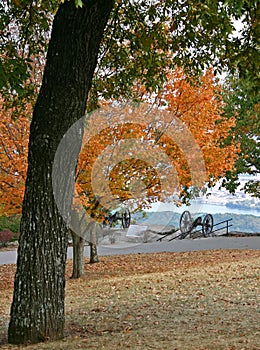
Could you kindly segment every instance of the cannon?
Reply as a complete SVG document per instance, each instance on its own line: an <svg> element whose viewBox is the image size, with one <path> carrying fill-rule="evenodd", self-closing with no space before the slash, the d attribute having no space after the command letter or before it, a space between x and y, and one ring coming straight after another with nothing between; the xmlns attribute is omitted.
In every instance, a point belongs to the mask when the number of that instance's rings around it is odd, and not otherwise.
<svg viewBox="0 0 260 350"><path fill-rule="evenodd" d="M180 218L180 222L179 225L181 233L180 236L181 239L186 237L186 236L195 232L200 232L201 230L204 237L208 237L211 233L213 229L214 224L213 221L213 217L211 214L207 214L203 217L204 216L200 216L195 219L193 219L189 211L185 210L182 214ZM200 225L200 229L198 231L197 229Z"/></svg>
<svg viewBox="0 0 260 350"><path fill-rule="evenodd" d="M129 209L128 208L124 208L124 209L116 211L112 214L104 218L103 225L106 226L112 227L114 223L117 223L117 221L121 220L123 228L125 229L129 227L131 222L131 214Z"/></svg>
<svg viewBox="0 0 260 350"><path fill-rule="evenodd" d="M170 239L168 239L169 242L176 239L182 239L189 235L190 235L190 238L198 238L202 236L207 237L212 236L216 236L216 232L219 231L219 235L218 233L217 236L222 235L228 235L230 226L234 226L230 222L232 218L216 223L213 222L213 216L210 214L206 214L203 216L198 216L197 218L193 219L189 211L184 211L181 216L179 222L179 227L166 233L163 233L162 237L158 238L157 241L161 241L165 238L170 236L174 234Z"/></svg>

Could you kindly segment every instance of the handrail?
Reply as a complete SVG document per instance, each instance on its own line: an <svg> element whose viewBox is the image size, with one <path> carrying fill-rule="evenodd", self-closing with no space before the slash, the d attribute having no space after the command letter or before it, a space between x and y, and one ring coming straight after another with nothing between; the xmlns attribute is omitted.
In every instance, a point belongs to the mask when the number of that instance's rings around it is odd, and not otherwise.
<svg viewBox="0 0 260 350"><path fill-rule="evenodd" d="M218 223L214 224L213 227L223 223L226 222L233 220L232 218L230 219L228 219Z"/></svg>
<svg viewBox="0 0 260 350"><path fill-rule="evenodd" d="M233 220L231 219L233 218L229 219L228 219L213 225L214 226L212 227L217 226L221 224L226 223L226 225L220 228L214 230L213 229L211 233L213 233L221 230L226 229L226 235L228 235L229 231L229 227L232 227L233 225L228 223Z"/></svg>

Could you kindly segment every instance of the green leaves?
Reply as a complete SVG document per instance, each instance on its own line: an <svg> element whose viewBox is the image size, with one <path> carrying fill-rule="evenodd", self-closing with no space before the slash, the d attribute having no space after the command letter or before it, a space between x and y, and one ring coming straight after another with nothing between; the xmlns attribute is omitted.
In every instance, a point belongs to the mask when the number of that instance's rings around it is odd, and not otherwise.
<svg viewBox="0 0 260 350"><path fill-rule="evenodd" d="M225 69L234 75L239 72L240 76L250 78L255 86L259 85L259 34L260 30L259 21L260 7L259 2L247 0L206 1L198 2L191 0L158 0L144 1L134 0L130 1L122 0L116 0L115 5L100 48L98 63L91 94L95 99L88 102L93 108L97 106L99 97L107 99L111 98L122 99L136 98L133 88L134 83L142 84L150 91L159 91L166 79L165 70L170 67L179 66L190 74L198 74L211 65L220 73ZM28 58L41 56L41 64L44 65L53 15L61 2L54 0L44 0L40 2L24 0L11 2L6 5L0 5L1 20L0 25L3 36L1 47L1 60L0 86L22 93L20 87L25 86L28 76L33 77ZM240 20L242 27L238 36L234 36L234 19ZM82 0L71 0L79 10L89 3ZM38 88L40 82L39 78L36 83Z"/></svg>
<svg viewBox="0 0 260 350"><path fill-rule="evenodd" d="M103 96L106 99L113 98L117 99L122 98L136 98L134 91L132 87L137 81L149 90L157 91L166 80L165 69L170 66L169 52L171 44L171 40L168 34L167 29L165 24L168 19L166 10L160 1L146 2L139 2L117 1L104 37L100 51L99 64L95 77L94 83L95 95Z"/></svg>
<svg viewBox="0 0 260 350"><path fill-rule="evenodd" d="M82 8L83 7L83 3L82 0L74 0L75 2L76 9L77 8Z"/></svg>
<svg viewBox="0 0 260 350"><path fill-rule="evenodd" d="M28 78L29 75L27 70L27 66L28 62L19 57L17 58L11 58L7 60L6 59L4 63L2 59L1 58L0 65L0 89L4 89L3 88L7 89L11 88L16 91L17 94L21 93L22 86L24 81Z"/></svg>
<svg viewBox="0 0 260 350"><path fill-rule="evenodd" d="M254 42L257 30L255 15L258 4L253 1L211 1L195 2L190 0L180 1L166 0L140 1L134 0L130 2L124 0L117 1L100 50L99 66L96 72L93 89L97 89L92 95L108 98L136 98L132 88L133 84L142 84L150 91L159 91L166 79L165 70L170 67L179 66L192 75L202 73L208 66L213 66L215 71L222 73L224 69L234 74L239 71L241 75L248 75L255 81L260 72L257 51ZM240 37L236 39L233 34L235 29L234 18L242 20L244 27Z"/></svg>
<svg viewBox="0 0 260 350"><path fill-rule="evenodd" d="M238 74L251 84L239 92L230 96L224 112L232 116L239 106L236 128L233 135L241 145L241 158L237 164L237 171L248 170L259 156L252 130L259 130L259 120L252 118L252 109L256 104L257 91L259 91L259 19L260 7L259 2L246 0L211 1L195 2L190 0L140 1L117 0L108 25L100 50L97 68L88 103L88 110L96 109L100 98L109 99L140 99L133 85L143 85L147 91L158 92L166 81L166 71L169 67L180 66L190 73L197 74L204 70L206 66L211 65L220 72L225 68L233 74ZM10 2L6 5L0 5L1 20L0 25L2 33L0 71L0 90L3 97L14 106L17 116L21 108L25 108L26 101L33 100L41 82L41 70L43 69L53 15L59 4L57 0L50 1L44 0L40 2L24 0L19 2ZM234 18L242 21L239 36L234 36ZM77 8L83 7L83 0L72 0Z"/></svg>
<svg viewBox="0 0 260 350"><path fill-rule="evenodd" d="M0 48L1 52L0 71L0 93L5 102L8 107L13 107L14 112L18 115L20 110L25 109L28 102L34 100L41 82L41 75L43 67L45 63L45 58L53 15L58 5L58 1L53 1L42 0L41 2L35 1L24 0L22 1L11 1L4 4L0 3L0 12L1 18L0 22L1 36L1 41Z"/></svg>
<svg viewBox="0 0 260 350"><path fill-rule="evenodd" d="M260 173L260 120L260 110L259 87L257 88L251 79L238 79L230 82L226 89L224 96L225 105L224 106L223 113L224 117L229 118L235 115L236 119L236 124L230 133L229 137L226 141L227 143L231 140L235 140L240 146L240 152L238 160L236 162L234 172L228 173L224 186L232 192L235 191L239 184L237 181L239 174L247 173L250 174L255 175ZM260 198L260 192L259 181L255 180L251 180L245 186L245 191L253 196Z"/></svg>

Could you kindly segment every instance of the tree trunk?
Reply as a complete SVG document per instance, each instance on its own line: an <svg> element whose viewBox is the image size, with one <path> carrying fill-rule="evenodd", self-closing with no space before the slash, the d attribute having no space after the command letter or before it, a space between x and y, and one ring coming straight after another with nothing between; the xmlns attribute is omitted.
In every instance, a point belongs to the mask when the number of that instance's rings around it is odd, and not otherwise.
<svg viewBox="0 0 260 350"><path fill-rule="evenodd" d="M90 263L95 263L99 262L98 256L97 245L97 236L100 230L100 224L94 220L89 224L89 233L90 241L89 239L90 253Z"/></svg>
<svg viewBox="0 0 260 350"><path fill-rule="evenodd" d="M73 232L71 232L72 237L73 241L73 270L71 278L80 278L84 273L84 244L85 240L81 237Z"/></svg>
<svg viewBox="0 0 260 350"><path fill-rule="evenodd" d="M87 97L96 63L101 39L113 4L113 0L87 0L83 8L76 9L73 1L67 1L60 6L55 16L42 85L34 110L31 126L29 146L28 168L19 242L18 256L10 323L8 333L8 339L10 343L18 344L30 342L34 343L48 339L53 340L63 337L64 318L65 271L66 261L68 228L57 207L52 188L52 167L55 154L59 143L68 128L84 115ZM72 198L76 162L80 146L80 137L79 133L69 152L63 161L67 164L66 171L60 175L61 190L64 196L63 211L69 215Z"/></svg>
<svg viewBox="0 0 260 350"><path fill-rule="evenodd" d="M95 263L99 262L98 254L97 249L97 245L92 243L89 243L90 247L90 263L93 264L91 263Z"/></svg>
<svg viewBox="0 0 260 350"><path fill-rule="evenodd" d="M77 278L81 277L84 273L84 246L85 240L82 236L81 234L82 234L81 222L84 217L84 213L82 218L80 218L80 213L76 210L75 209L71 211L71 225L75 231L75 232L71 229L70 233L71 233L72 238L73 242L73 270L71 278Z"/></svg>

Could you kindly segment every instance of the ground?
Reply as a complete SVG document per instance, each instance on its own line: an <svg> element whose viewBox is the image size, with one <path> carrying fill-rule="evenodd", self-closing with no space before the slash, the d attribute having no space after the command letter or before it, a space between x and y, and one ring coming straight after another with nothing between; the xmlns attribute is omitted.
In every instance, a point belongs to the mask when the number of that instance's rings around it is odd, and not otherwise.
<svg viewBox="0 0 260 350"><path fill-rule="evenodd" d="M36 345L30 345L25 349L104 349L109 350L128 349L203 350L240 350L244 349L253 350L259 349L260 340L259 313L260 289L259 284L260 252L252 250L216 250L199 252L142 254L122 256L100 257L101 263L91 265L86 263L86 272L83 278L76 280L70 279L72 265L69 259L67 266L66 304L66 320L65 339L52 343L48 342ZM6 337L12 293L15 265L1 265L0 270L0 349L23 349L23 347L8 345Z"/></svg>

